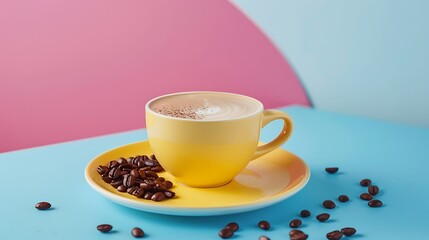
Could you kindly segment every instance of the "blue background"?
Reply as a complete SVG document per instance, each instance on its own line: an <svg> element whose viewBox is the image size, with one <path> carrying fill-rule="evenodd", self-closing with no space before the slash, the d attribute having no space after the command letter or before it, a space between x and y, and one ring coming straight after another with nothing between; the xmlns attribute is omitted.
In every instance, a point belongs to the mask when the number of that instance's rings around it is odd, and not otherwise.
<svg viewBox="0 0 429 240"><path fill-rule="evenodd" d="M419 125L429 127L429 16L429 1L425 0L308 0L293 1L289 0L233 0L236 5L265 32L292 65L306 88L315 107L325 110L330 110Z"/></svg>

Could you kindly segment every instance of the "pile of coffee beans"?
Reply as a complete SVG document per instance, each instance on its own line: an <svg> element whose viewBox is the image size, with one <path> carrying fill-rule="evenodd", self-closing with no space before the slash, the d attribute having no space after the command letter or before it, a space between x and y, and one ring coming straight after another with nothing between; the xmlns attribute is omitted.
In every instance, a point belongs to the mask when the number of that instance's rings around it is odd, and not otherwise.
<svg viewBox="0 0 429 240"><path fill-rule="evenodd" d="M157 160L155 155L148 156L144 155L137 155L137 156L125 158L122 157L118 159L110 161L107 165L99 165L97 171L101 176L102 179L120 192L126 192L136 197L154 201L156 202L174 198L176 194L170 190L173 186L172 182L162 177L158 176L157 172L162 172L164 170Z"/></svg>

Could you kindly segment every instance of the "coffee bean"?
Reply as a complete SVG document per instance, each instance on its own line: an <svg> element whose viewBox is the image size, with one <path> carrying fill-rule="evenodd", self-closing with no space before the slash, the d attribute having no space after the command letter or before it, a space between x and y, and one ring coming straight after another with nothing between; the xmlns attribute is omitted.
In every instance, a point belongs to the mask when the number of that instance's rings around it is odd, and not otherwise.
<svg viewBox="0 0 429 240"><path fill-rule="evenodd" d="M107 183L111 183L113 179L108 176L108 174L103 174L102 176L102 180Z"/></svg>
<svg viewBox="0 0 429 240"><path fill-rule="evenodd" d="M123 180L119 179L118 180L114 180L109 184L112 186L116 188L120 186L121 184L122 186Z"/></svg>
<svg viewBox="0 0 429 240"><path fill-rule="evenodd" d="M355 234L356 233L356 229L351 227L345 227L347 228L342 228L341 231L345 236L351 236Z"/></svg>
<svg viewBox="0 0 429 240"><path fill-rule="evenodd" d="M303 231L295 229L293 230L292 230L289 232L289 236L295 235L296 234L303 233Z"/></svg>
<svg viewBox="0 0 429 240"><path fill-rule="evenodd" d="M126 192L127 191L127 187L123 185L121 185L117 187L117 190L120 192Z"/></svg>
<svg viewBox="0 0 429 240"><path fill-rule="evenodd" d="M138 170L139 176L140 178L145 179L146 177L146 171L145 173L146 170L142 168L139 168Z"/></svg>
<svg viewBox="0 0 429 240"><path fill-rule="evenodd" d="M267 221L260 221L258 224L259 228L263 229L264 230L269 230L270 228L270 223Z"/></svg>
<svg viewBox="0 0 429 240"><path fill-rule="evenodd" d="M105 233L109 232L112 228L113 227L109 224L100 224L102 225L98 225L97 228L98 231Z"/></svg>
<svg viewBox="0 0 429 240"><path fill-rule="evenodd" d="M297 228L301 226L302 225L302 221L298 219L293 219L289 224L290 227L293 228Z"/></svg>
<svg viewBox="0 0 429 240"><path fill-rule="evenodd" d="M123 179L123 185L127 186L125 187L130 187L134 186L135 182L135 177L134 177L131 175L126 175Z"/></svg>
<svg viewBox="0 0 429 240"><path fill-rule="evenodd" d="M165 170L160 166L153 166L155 167L151 167L150 170L156 172L161 172Z"/></svg>
<svg viewBox="0 0 429 240"><path fill-rule="evenodd" d="M232 236L233 236L234 232L234 231L228 228L225 228L221 230L218 234L220 237L224 239L229 238Z"/></svg>
<svg viewBox="0 0 429 240"><path fill-rule="evenodd" d="M269 240L271 239L265 236L261 236L260 235L259 240Z"/></svg>
<svg viewBox="0 0 429 240"><path fill-rule="evenodd" d="M372 181L369 179L364 179L360 181L360 185L363 186L367 186L371 185Z"/></svg>
<svg viewBox="0 0 429 240"><path fill-rule="evenodd" d="M343 233L337 230L330 232L326 234L327 239L332 240L338 240L342 238L343 234Z"/></svg>
<svg viewBox="0 0 429 240"><path fill-rule="evenodd" d="M298 234L293 234L295 235L290 236L290 240L306 240L308 237L308 235L304 233L296 233Z"/></svg>
<svg viewBox="0 0 429 240"><path fill-rule="evenodd" d="M131 194L137 197L137 198L141 198L143 196L144 192L144 190L140 188L136 188Z"/></svg>
<svg viewBox="0 0 429 240"><path fill-rule="evenodd" d="M133 186L128 188L127 189L127 193L131 194L139 187Z"/></svg>
<svg viewBox="0 0 429 240"><path fill-rule="evenodd" d="M122 170L118 167L113 167L115 168L111 168L108 174L110 178L115 179L119 178L121 175Z"/></svg>
<svg viewBox="0 0 429 240"><path fill-rule="evenodd" d="M336 207L336 205L333 201L329 200L325 200L323 203L323 206L328 209L332 209Z"/></svg>
<svg viewBox="0 0 429 240"><path fill-rule="evenodd" d="M40 202L36 204L35 207L36 209L41 210L47 210L51 208L51 204L48 202Z"/></svg>
<svg viewBox="0 0 429 240"><path fill-rule="evenodd" d="M157 159L155 155L152 155L151 154L150 159L154 160L158 160Z"/></svg>
<svg viewBox="0 0 429 240"><path fill-rule="evenodd" d="M119 164L124 164L128 163L127 159L123 158L120 158L116 160Z"/></svg>
<svg viewBox="0 0 429 240"><path fill-rule="evenodd" d="M174 198L175 196L175 192L168 190L167 190L163 192L166 198Z"/></svg>
<svg viewBox="0 0 429 240"><path fill-rule="evenodd" d="M340 195L338 198L339 201L342 202L348 202L349 201L349 197L346 195Z"/></svg>
<svg viewBox="0 0 429 240"><path fill-rule="evenodd" d="M170 181L168 180L164 182L166 188L169 189L173 187L173 183Z"/></svg>
<svg viewBox="0 0 429 240"><path fill-rule="evenodd" d="M337 167L327 167L329 168L325 168L325 171L331 174L337 173L336 172L340 169Z"/></svg>
<svg viewBox="0 0 429 240"><path fill-rule="evenodd" d="M132 236L136 238L140 238L144 237L144 231L141 229L137 227L133 228L131 232Z"/></svg>
<svg viewBox="0 0 429 240"><path fill-rule="evenodd" d="M308 210L303 210L300 212L300 216L304 218L309 217L311 214L312 213Z"/></svg>
<svg viewBox="0 0 429 240"><path fill-rule="evenodd" d="M144 199L149 200L150 200L153 195L153 193L151 192L145 192L144 196L143 197Z"/></svg>
<svg viewBox="0 0 429 240"><path fill-rule="evenodd" d="M156 163L155 162L151 160L148 160L144 162L146 166L152 167L156 165Z"/></svg>
<svg viewBox="0 0 429 240"><path fill-rule="evenodd" d="M129 174L135 178L139 178L140 176L138 169L133 169L129 172L131 173Z"/></svg>
<svg viewBox="0 0 429 240"><path fill-rule="evenodd" d="M373 196L377 195L379 192L379 187L375 185L371 185L369 186L368 187L368 193L372 195Z"/></svg>
<svg viewBox="0 0 429 240"><path fill-rule="evenodd" d="M231 229L231 230L235 232L236 231L239 229L239 225L237 223L233 222L229 223L228 223L225 228Z"/></svg>
<svg viewBox="0 0 429 240"><path fill-rule="evenodd" d="M154 180L156 182L165 182L165 178L163 177L159 177Z"/></svg>
<svg viewBox="0 0 429 240"><path fill-rule="evenodd" d="M165 196L163 192L157 192L153 194L151 198L152 201L157 201L155 202L161 201L165 199Z"/></svg>
<svg viewBox="0 0 429 240"><path fill-rule="evenodd" d="M151 171L147 171L145 172L147 177L151 177L155 179L159 177L158 176L156 172Z"/></svg>
<svg viewBox="0 0 429 240"><path fill-rule="evenodd" d="M368 202L368 204L369 206L374 208L379 207L380 207L384 204L379 200L372 200Z"/></svg>
<svg viewBox="0 0 429 240"><path fill-rule="evenodd" d="M107 166L110 170L111 169L119 166L120 165L117 161L113 160L114 161L110 161Z"/></svg>
<svg viewBox="0 0 429 240"><path fill-rule="evenodd" d="M101 175L107 173L108 173L109 169L108 167L101 165L99 165L97 169L97 172Z"/></svg>
<svg viewBox="0 0 429 240"><path fill-rule="evenodd" d="M290 239L293 240L306 240L308 237L308 235L303 232L299 230L291 230L289 233Z"/></svg>
<svg viewBox="0 0 429 240"><path fill-rule="evenodd" d="M326 213L323 213L318 215L317 214L316 218L318 221L323 222L327 221L330 217L330 214Z"/></svg>
<svg viewBox="0 0 429 240"><path fill-rule="evenodd" d="M364 200L368 201L372 200L372 196L368 193L362 193L360 196L361 199Z"/></svg>
<svg viewBox="0 0 429 240"><path fill-rule="evenodd" d="M155 184L153 183L149 183L143 182L145 183L140 183L140 188L144 189L146 191L151 191L155 188Z"/></svg>

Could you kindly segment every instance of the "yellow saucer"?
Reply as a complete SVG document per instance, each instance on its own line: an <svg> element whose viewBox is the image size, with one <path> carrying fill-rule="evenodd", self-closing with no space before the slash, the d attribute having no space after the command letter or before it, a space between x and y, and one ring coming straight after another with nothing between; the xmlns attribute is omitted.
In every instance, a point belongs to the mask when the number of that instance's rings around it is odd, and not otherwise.
<svg viewBox="0 0 429 240"><path fill-rule="evenodd" d="M227 185L215 188L191 188L176 182L172 176L165 172L157 174L171 181L175 184L171 190L176 192L176 198L158 202L137 198L127 193L122 193L103 181L96 170L99 165L105 165L110 161L118 158L139 155L152 155L149 142L143 141L129 144L113 149L101 154L90 161L85 170L85 177L90 186L95 190L111 200L125 206L149 212L172 215L195 216L221 215L248 211L266 207L289 197L301 190L308 182L310 175L309 169L303 160L289 152L280 148L253 161Z"/></svg>

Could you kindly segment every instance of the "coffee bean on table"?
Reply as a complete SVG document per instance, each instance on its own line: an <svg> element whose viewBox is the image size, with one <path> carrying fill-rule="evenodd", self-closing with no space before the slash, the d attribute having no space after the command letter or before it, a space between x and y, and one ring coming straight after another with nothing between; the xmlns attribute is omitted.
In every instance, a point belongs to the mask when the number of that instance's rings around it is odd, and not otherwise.
<svg viewBox="0 0 429 240"><path fill-rule="evenodd" d="M265 236L261 236L260 235L259 240L269 240L271 239Z"/></svg>
<svg viewBox="0 0 429 240"><path fill-rule="evenodd" d="M311 214L312 213L308 210L303 210L300 212L300 216L304 218L309 217Z"/></svg>
<svg viewBox="0 0 429 240"><path fill-rule="evenodd" d="M264 230L269 230L270 228L270 223L267 221L261 221L258 223L258 227Z"/></svg>
<svg viewBox="0 0 429 240"><path fill-rule="evenodd" d="M368 201L372 200L372 196L368 193L362 193L360 196L361 199L364 200Z"/></svg>
<svg viewBox="0 0 429 240"><path fill-rule="evenodd" d="M336 207L336 205L333 201L329 200L325 200L323 203L323 206L328 209L332 209Z"/></svg>
<svg viewBox="0 0 429 240"><path fill-rule="evenodd" d="M375 185L371 185L369 186L368 187L368 193L372 195L373 196L377 195L379 192L379 187Z"/></svg>
<svg viewBox="0 0 429 240"><path fill-rule="evenodd" d="M220 237L224 239L229 238L234 234L234 231L228 228L225 228L221 230L218 234Z"/></svg>
<svg viewBox="0 0 429 240"><path fill-rule="evenodd" d="M234 232L238 230L239 229L239 225L237 223L233 222L229 223L228 223L225 228L227 228L233 230Z"/></svg>
<svg viewBox="0 0 429 240"><path fill-rule="evenodd" d="M306 240L308 237L308 235L303 232L299 230L291 230L289 233L290 239L293 240Z"/></svg>
<svg viewBox="0 0 429 240"><path fill-rule="evenodd" d="M48 202L40 202L36 204L35 207L36 209L41 210L47 210L51 208L51 204Z"/></svg>
<svg viewBox="0 0 429 240"><path fill-rule="evenodd" d="M132 236L136 238L140 238L144 237L144 231L140 228L136 227L134 228L133 228L131 232Z"/></svg>
<svg viewBox="0 0 429 240"><path fill-rule="evenodd" d="M362 186L366 186L364 187L371 185L372 181L369 179L364 179L360 181L360 185Z"/></svg>
<svg viewBox="0 0 429 240"><path fill-rule="evenodd" d="M325 171L331 174L337 173L336 172L340 169L337 167L327 167L329 168L325 168Z"/></svg>
<svg viewBox="0 0 429 240"><path fill-rule="evenodd" d="M292 228L297 228L301 226L302 225L302 221L299 219L294 219L290 221L289 226Z"/></svg>
<svg viewBox="0 0 429 240"><path fill-rule="evenodd" d="M372 200L368 202L368 204L369 206L374 208L379 207L380 207L384 204L379 200Z"/></svg>
<svg viewBox="0 0 429 240"><path fill-rule="evenodd" d="M345 227L347 228L342 228L341 231L345 236L351 236L355 234L356 233L356 229L351 227Z"/></svg>
<svg viewBox="0 0 429 240"><path fill-rule="evenodd" d="M342 238L343 234L343 233L337 230L330 232L326 234L327 239L332 240L338 240Z"/></svg>
<svg viewBox="0 0 429 240"><path fill-rule="evenodd" d="M109 224L100 224L102 225L98 225L97 228L98 231L105 233L109 232L112 228L113 227Z"/></svg>
<svg viewBox="0 0 429 240"><path fill-rule="evenodd" d="M316 218L318 221L323 222L327 221L330 217L330 214L326 213L323 213L318 215L317 214Z"/></svg>
<svg viewBox="0 0 429 240"><path fill-rule="evenodd" d="M349 197L346 195L340 195L338 198L339 201L342 202L348 202L349 201Z"/></svg>

